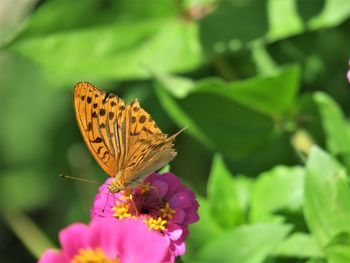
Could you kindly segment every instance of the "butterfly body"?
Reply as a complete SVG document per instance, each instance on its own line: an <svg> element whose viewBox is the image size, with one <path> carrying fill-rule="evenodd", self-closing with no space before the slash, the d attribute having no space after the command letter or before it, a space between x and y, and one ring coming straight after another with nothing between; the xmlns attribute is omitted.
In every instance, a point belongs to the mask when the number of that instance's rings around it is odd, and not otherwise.
<svg viewBox="0 0 350 263"><path fill-rule="evenodd" d="M122 190L132 188L138 185L151 173L159 169L175 158L176 152L173 148L173 142L175 138L182 130L175 134L169 137L160 130L147 112L141 108L137 99L126 106L125 101L113 94L108 95L88 82L80 82L75 85L73 99L76 118L85 142L93 156L104 171L109 175L114 177L108 188L110 192L116 193Z"/></svg>

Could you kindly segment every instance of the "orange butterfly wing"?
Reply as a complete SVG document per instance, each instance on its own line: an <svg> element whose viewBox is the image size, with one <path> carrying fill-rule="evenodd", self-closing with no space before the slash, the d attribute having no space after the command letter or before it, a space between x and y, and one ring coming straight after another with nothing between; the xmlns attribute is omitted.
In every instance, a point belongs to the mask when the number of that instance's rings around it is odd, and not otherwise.
<svg viewBox="0 0 350 263"><path fill-rule="evenodd" d="M112 93L106 98L106 93L89 83L85 82L80 82L75 85L74 92L74 106L76 118L85 142L93 156L106 173L114 177L118 184L128 188L135 186L143 180L146 176L162 167L172 160L176 155L172 142L181 131L169 137L162 133L148 113L141 107L136 99L128 105L120 98Z"/></svg>
<svg viewBox="0 0 350 263"><path fill-rule="evenodd" d="M171 161L176 155L176 151L172 148L173 136L169 138L164 134L161 131L150 116L139 104L138 100L136 99L126 107L126 111L129 116L129 134L130 136L127 145L128 150L125 156L125 160L123 164L123 171L118 179L119 183L127 186L131 184L131 186L136 185L143 180L146 176L162 167Z"/></svg>
<svg viewBox="0 0 350 263"><path fill-rule="evenodd" d="M96 87L86 82L78 82L74 88L74 97L73 95L75 113L78 124L86 144L93 156L106 173L114 177L120 169L120 165L124 155L125 149L125 127L117 127L121 124L117 121L118 115L123 119L125 107L124 101L120 98L112 94L106 98L106 93L100 90Z"/></svg>

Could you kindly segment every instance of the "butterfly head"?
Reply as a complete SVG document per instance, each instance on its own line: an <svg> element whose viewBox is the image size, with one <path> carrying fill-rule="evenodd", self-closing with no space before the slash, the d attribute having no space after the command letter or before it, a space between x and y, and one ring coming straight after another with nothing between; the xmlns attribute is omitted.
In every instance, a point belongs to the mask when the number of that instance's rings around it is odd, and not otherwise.
<svg viewBox="0 0 350 263"><path fill-rule="evenodd" d="M117 193L123 190L124 190L124 189L123 185L119 184L118 181L114 180L107 186L107 189L112 193Z"/></svg>

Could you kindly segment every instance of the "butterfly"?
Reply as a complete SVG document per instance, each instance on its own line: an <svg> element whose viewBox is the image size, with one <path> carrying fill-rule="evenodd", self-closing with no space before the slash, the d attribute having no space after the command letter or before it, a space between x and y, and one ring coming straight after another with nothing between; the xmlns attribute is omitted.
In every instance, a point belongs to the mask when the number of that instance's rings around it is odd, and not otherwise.
<svg viewBox="0 0 350 263"><path fill-rule="evenodd" d="M169 137L158 128L155 122L145 110L140 105L137 99L133 100L130 104L126 105L123 99L111 93L107 97L107 94L88 82L80 82L75 85L73 98L75 114L77 122L85 142L91 153L103 170L109 175L114 178L107 187L110 192L115 193L138 186L148 175L162 167L174 159L176 152L173 148L173 143L176 136L184 130L184 129Z"/></svg>

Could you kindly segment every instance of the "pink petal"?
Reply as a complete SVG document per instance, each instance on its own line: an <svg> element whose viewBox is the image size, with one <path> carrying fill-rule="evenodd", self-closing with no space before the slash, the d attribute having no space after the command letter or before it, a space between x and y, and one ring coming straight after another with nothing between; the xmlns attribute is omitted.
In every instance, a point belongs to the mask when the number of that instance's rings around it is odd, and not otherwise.
<svg viewBox="0 0 350 263"><path fill-rule="evenodd" d="M69 261L65 259L63 255L58 251L54 249L48 249L43 253L38 262L39 263L59 263L57 262L64 263L69 262Z"/></svg>
<svg viewBox="0 0 350 263"><path fill-rule="evenodd" d="M75 223L60 231L59 235L59 239L62 247L62 253L65 258L69 260L70 260L77 254L78 254L79 249L88 247L87 246L87 237L89 229L90 228L86 225L79 223Z"/></svg>
<svg viewBox="0 0 350 263"><path fill-rule="evenodd" d="M158 174L157 173L153 173L151 174L147 177L145 181L151 183L159 178Z"/></svg>
<svg viewBox="0 0 350 263"><path fill-rule="evenodd" d="M151 263L162 262L168 250L168 247L162 235L157 232L153 231L149 231L148 227L144 223L140 221L126 219L118 222L123 222L124 224L120 224L119 234L122 237L123 241L120 248L123 252L120 256L120 261L124 263L130 263L147 262Z"/></svg>
<svg viewBox="0 0 350 263"><path fill-rule="evenodd" d="M185 210L185 215L186 215L183 223L184 225L188 225L198 221L199 220L199 216L196 210L189 208Z"/></svg>
<svg viewBox="0 0 350 263"><path fill-rule="evenodd" d="M153 188L151 188L151 192L152 190L154 194L162 198L164 197L168 190L168 184L165 183L159 180L154 180L152 184ZM154 189L155 188L157 189Z"/></svg>
<svg viewBox="0 0 350 263"><path fill-rule="evenodd" d="M181 209L175 209L176 212L173 214L173 218L170 220L169 221L173 223L175 223L182 224L184 220L186 215L185 216L185 212Z"/></svg>
<svg viewBox="0 0 350 263"><path fill-rule="evenodd" d="M175 242L178 244L181 242L184 242L188 236L189 235L189 231L187 227L185 227L184 226L183 231L181 238Z"/></svg>
<svg viewBox="0 0 350 263"><path fill-rule="evenodd" d="M90 213L92 219L93 218L96 216L105 217L113 217L111 216L115 213L114 212L112 209L113 205L114 207L113 199L112 197L108 197L108 203L107 200L107 195L98 194L95 199L93 206ZM107 206L106 204L107 201Z"/></svg>
<svg viewBox="0 0 350 263"><path fill-rule="evenodd" d="M89 239L89 246L93 248L98 247L102 248L107 255L112 258L119 256L120 247L120 243L122 238L120 227L123 223L116 220L112 218L101 218L99 219L95 218L90 225L90 231L88 239Z"/></svg>
<svg viewBox="0 0 350 263"><path fill-rule="evenodd" d="M159 180L160 180L168 184L168 191L166 195L167 198L169 198L177 192L179 187L180 187L181 183L180 179L173 174L171 173L164 173L159 176Z"/></svg>
<svg viewBox="0 0 350 263"><path fill-rule="evenodd" d="M170 202L170 207L175 208L184 208L191 207L192 204L190 196L187 193L183 192L178 192L173 196L171 197Z"/></svg>
<svg viewBox="0 0 350 263"><path fill-rule="evenodd" d="M183 255L186 251L186 247L184 242L178 245L176 244L173 246L175 246L175 250L174 254L175 256L179 256Z"/></svg>
<svg viewBox="0 0 350 263"><path fill-rule="evenodd" d="M169 224L167 228L167 233L170 239L173 240L178 240L181 236L183 233L183 229L177 225L175 224Z"/></svg>
<svg viewBox="0 0 350 263"><path fill-rule="evenodd" d="M172 253L171 248L169 248L168 252L165 257L164 260L164 262L162 263L171 263L175 262L175 257Z"/></svg>
<svg viewBox="0 0 350 263"><path fill-rule="evenodd" d="M181 185L178 190L178 192L184 192L188 194L190 198L194 200L195 199L195 195L193 191L190 190L190 189L183 185Z"/></svg>

